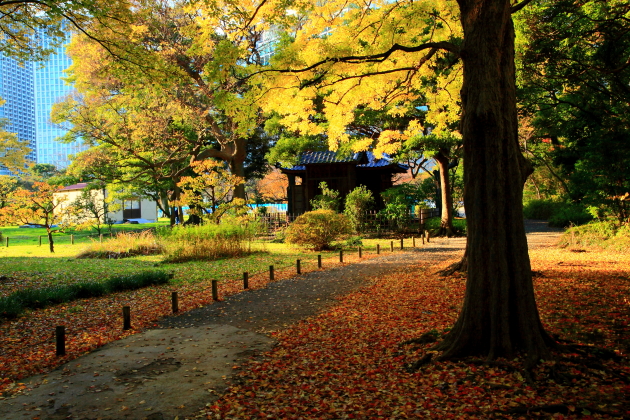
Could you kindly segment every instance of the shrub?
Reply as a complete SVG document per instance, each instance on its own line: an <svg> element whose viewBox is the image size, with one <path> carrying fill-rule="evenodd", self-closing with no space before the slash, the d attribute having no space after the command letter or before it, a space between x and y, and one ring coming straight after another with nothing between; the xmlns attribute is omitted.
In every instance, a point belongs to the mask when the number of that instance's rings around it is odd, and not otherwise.
<svg viewBox="0 0 630 420"><path fill-rule="evenodd" d="M43 308L54 304L67 302L83 298L98 297L112 292L137 289L153 285L166 284L173 276L163 271L140 272L134 275L113 277L103 282L82 282L68 285L47 287L36 289L27 289L21 290L0 299L0 316L7 318L13 318L19 316L27 308L34 309Z"/></svg>
<svg viewBox="0 0 630 420"><path fill-rule="evenodd" d="M613 221L595 221L584 225L571 227L562 236L558 244L561 247L593 247L627 252L630 248L630 226L626 225L620 226Z"/></svg>
<svg viewBox="0 0 630 420"><path fill-rule="evenodd" d="M166 272L160 271L155 272L144 272L132 275L112 277L105 282L107 289L111 292L130 290L133 290L153 285L166 284L172 276Z"/></svg>
<svg viewBox="0 0 630 420"><path fill-rule="evenodd" d="M350 223L346 217L331 210L315 210L301 215L286 229L286 242L310 248L314 250L321 250L330 248L332 242L338 239L343 235L350 234L352 230Z"/></svg>
<svg viewBox="0 0 630 420"><path fill-rule="evenodd" d="M547 200L541 200L537 199L535 200L531 200L525 203L523 209L524 217L527 219L544 220L548 220L554 213L563 203L555 201Z"/></svg>
<svg viewBox="0 0 630 420"><path fill-rule="evenodd" d="M565 204L557 209L548 220L549 222L549 226L560 227L568 227L572 225L581 225L587 223L592 220L592 216L586 211L584 207L576 204Z"/></svg>
<svg viewBox="0 0 630 420"><path fill-rule="evenodd" d="M550 226L559 227L567 227L573 225L578 225L586 223L592 220L593 216L588 212L584 206L578 204L547 200L531 200L525 204L523 209L524 217L529 219L548 220Z"/></svg>
<svg viewBox="0 0 630 420"><path fill-rule="evenodd" d="M357 232L363 232L366 226L366 212L370 209L374 202L374 199L371 191L366 188L365 186L361 185L350 192L346 197L344 213L350 222L353 229Z"/></svg>
<svg viewBox="0 0 630 420"><path fill-rule="evenodd" d="M328 210L337 211L339 207L339 192L328 188L327 182L320 182L319 187L323 193L314 197L310 202L311 205L314 210Z"/></svg>
<svg viewBox="0 0 630 420"><path fill-rule="evenodd" d="M159 234L166 250L165 262L182 262L194 260L215 260L221 258L245 255L248 251L247 242L254 236L258 224L251 222L244 223L242 219L228 220L218 224L208 224L197 226L187 226L177 227L160 230Z"/></svg>

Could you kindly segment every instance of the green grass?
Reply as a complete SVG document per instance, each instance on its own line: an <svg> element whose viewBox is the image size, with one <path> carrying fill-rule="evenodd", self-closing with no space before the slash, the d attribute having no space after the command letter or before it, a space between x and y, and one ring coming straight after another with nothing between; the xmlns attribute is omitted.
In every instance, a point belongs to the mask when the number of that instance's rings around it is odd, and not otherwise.
<svg viewBox="0 0 630 420"><path fill-rule="evenodd" d="M466 219L462 218L454 218L453 222L453 226L455 231L464 236L466 235L467 229ZM432 232L437 232L439 229L441 220L438 216L434 218L428 219L425 225L426 229Z"/></svg>
<svg viewBox="0 0 630 420"><path fill-rule="evenodd" d="M576 226L568 228L559 240L559 247L578 248L586 248L605 249L610 251L627 252L630 250L630 225L625 225L621 226L615 221L595 221L580 226Z"/></svg>
<svg viewBox="0 0 630 420"><path fill-rule="evenodd" d="M33 245L38 246L40 235L42 238L42 247L48 248L48 242L47 233L45 228L20 228L17 226L0 227L0 231L5 238L9 237L9 246ZM86 243L93 241L98 241L99 237L95 230L78 230L71 228L61 232L53 233L53 239L55 247L67 245L71 245L71 235L74 236L75 245ZM125 224L113 225L113 230L114 234L120 232L134 232L168 225L168 219L161 219L157 222L144 224ZM106 228L102 230L105 238L110 235L109 230ZM1 246L5 247L6 244L3 238Z"/></svg>

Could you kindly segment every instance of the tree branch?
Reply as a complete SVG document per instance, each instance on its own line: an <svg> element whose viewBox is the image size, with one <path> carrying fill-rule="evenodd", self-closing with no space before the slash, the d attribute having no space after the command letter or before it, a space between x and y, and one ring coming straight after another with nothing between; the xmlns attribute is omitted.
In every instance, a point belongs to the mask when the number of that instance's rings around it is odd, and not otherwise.
<svg viewBox="0 0 630 420"><path fill-rule="evenodd" d="M519 3L518 3L511 7L510 12L511 10L511 14L513 14L519 11L532 1L533 0L524 0Z"/></svg>

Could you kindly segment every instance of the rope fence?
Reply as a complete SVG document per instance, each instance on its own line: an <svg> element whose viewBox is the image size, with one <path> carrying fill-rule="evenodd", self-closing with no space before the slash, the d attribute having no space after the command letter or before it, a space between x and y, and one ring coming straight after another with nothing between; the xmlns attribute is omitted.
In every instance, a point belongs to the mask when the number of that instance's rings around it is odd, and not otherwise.
<svg viewBox="0 0 630 420"><path fill-rule="evenodd" d="M316 259L297 258L295 262L280 265L276 263L270 265L268 270L263 270L256 272L244 272L224 278L220 281L216 279L211 280L211 300L204 304L210 304L214 301L220 301L229 296L240 293L246 290L262 288L269 283L330 268L334 268L361 261L367 258L373 258L384 254L380 243L371 249L361 246L352 249L340 250L338 259L333 255L323 259L320 253ZM54 329L53 333L37 343L30 344L31 347L41 347L50 348L54 346L55 356L62 357L67 354L67 343L72 342L77 347L76 340L86 335L78 328L74 331L73 325L49 325ZM124 331L133 330L133 302L126 301L120 310L121 321L120 328ZM176 290L169 289L164 298L169 304L172 315L180 313L183 296ZM408 247L416 247L416 237L401 239L398 247L394 247L394 241L390 241L387 248L390 254L399 251L404 251L406 243ZM424 244L425 235L421 235ZM6 352L0 351L0 355ZM160 316L169 315L164 313Z"/></svg>

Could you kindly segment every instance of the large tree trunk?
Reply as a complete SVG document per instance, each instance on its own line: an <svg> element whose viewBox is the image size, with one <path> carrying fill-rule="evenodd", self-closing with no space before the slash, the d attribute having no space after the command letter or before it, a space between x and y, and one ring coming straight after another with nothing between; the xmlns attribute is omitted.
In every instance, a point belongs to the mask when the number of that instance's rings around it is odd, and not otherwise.
<svg viewBox="0 0 630 420"><path fill-rule="evenodd" d="M439 235L451 236L454 234L453 221L453 204L448 166L449 164L449 159L446 154L445 154L440 151L434 157L434 158L438 164L440 175L441 204L441 218Z"/></svg>
<svg viewBox="0 0 630 420"><path fill-rule="evenodd" d="M509 0L459 0L465 39L461 54L464 65L462 130L464 145L465 202L468 226L467 254L468 260L467 286L463 308L452 330L436 348L443 350L442 358L480 355L491 359L504 356L509 358L518 352L525 352L532 362L548 356L550 347L554 342L543 329L536 306L522 212L522 197L524 182L531 170L518 147L514 54L514 33Z"/></svg>

